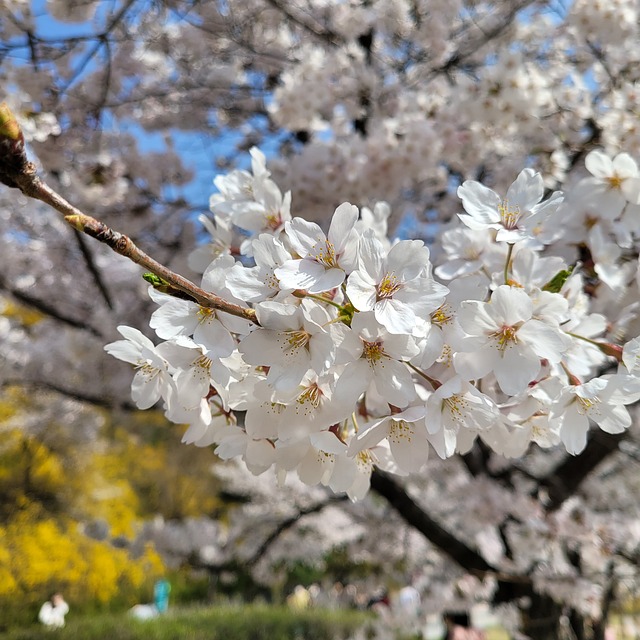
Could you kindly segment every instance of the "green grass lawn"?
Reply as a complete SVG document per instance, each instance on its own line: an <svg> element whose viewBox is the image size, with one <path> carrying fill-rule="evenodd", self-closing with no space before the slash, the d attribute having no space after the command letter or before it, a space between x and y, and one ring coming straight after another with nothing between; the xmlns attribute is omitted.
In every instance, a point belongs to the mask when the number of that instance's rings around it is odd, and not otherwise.
<svg viewBox="0 0 640 640"><path fill-rule="evenodd" d="M58 630L46 630L40 625L10 631L0 636L4 640L31 640L71 638L81 640L298 640L325 640L346 639L370 617L365 614L352 611L332 611L314 610L294 612L286 608L259 606L244 606L240 607L224 606L171 611L159 618L146 621L138 621L125 614L104 614L74 618L73 614L67 615L67 626Z"/></svg>

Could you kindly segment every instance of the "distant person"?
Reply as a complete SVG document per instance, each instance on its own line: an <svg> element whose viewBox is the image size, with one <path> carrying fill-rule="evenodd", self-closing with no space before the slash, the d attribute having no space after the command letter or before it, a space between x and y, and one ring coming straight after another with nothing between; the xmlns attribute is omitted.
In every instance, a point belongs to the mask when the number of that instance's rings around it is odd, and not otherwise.
<svg viewBox="0 0 640 640"><path fill-rule="evenodd" d="M164 579L159 579L154 586L154 603L158 613L162 614L168 610L169 596L171 590L171 586L168 580Z"/></svg>
<svg viewBox="0 0 640 640"><path fill-rule="evenodd" d="M444 615L444 620L446 627L446 634L444 640L485 640L486 637L483 631L471 628L470 618L467 613L448 613Z"/></svg>
<svg viewBox="0 0 640 640"><path fill-rule="evenodd" d="M390 620L391 616L391 601L389 593L385 590L378 590L370 599L367 605L367 608L374 612L377 616L384 620Z"/></svg>
<svg viewBox="0 0 640 640"><path fill-rule="evenodd" d="M309 592L303 585L297 585L292 594L289 595L286 601L289 607L296 610L303 610L309 608L311 601L311 597Z"/></svg>
<svg viewBox="0 0 640 640"><path fill-rule="evenodd" d="M50 599L43 604L39 612L38 618L41 623L50 628L61 628L65 626L65 616L69 611L69 607L60 593L57 593L52 595Z"/></svg>
<svg viewBox="0 0 640 640"><path fill-rule="evenodd" d="M397 595L395 605L398 614L408 618L416 618L419 616L421 607L421 596L417 589L413 585L408 585L399 590Z"/></svg>

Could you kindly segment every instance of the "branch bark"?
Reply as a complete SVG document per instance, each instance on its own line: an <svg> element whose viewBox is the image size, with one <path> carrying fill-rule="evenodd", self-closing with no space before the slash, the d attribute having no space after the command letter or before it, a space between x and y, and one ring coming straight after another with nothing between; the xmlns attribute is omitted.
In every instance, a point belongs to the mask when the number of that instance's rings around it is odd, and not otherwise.
<svg viewBox="0 0 640 640"><path fill-rule="evenodd" d="M567 456L553 471L540 481L536 492L545 491L549 494L545 507L548 512L557 511L570 496L574 495L578 488L600 463L613 453L618 450L619 444L628 434L626 432L619 434L608 434L598 430L592 433L586 448L578 456Z"/></svg>

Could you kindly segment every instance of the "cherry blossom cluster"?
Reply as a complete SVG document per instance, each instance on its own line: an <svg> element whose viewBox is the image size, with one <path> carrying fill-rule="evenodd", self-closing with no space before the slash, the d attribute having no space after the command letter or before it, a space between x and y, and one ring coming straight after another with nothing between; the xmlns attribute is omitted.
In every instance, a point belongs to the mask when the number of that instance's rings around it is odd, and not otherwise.
<svg viewBox="0 0 640 640"><path fill-rule="evenodd" d="M619 345L611 336L623 334L637 314L638 303L620 306L620 297L637 284L636 235L640 213L640 176L635 161L625 153L612 158L597 150L586 155L588 173L566 196L556 191L545 197L542 175L525 168L503 195L476 181L465 181L456 189L464 210L442 230L436 258L421 240L388 240L385 231L390 208L383 203L371 210L344 203L335 210L327 234L317 224L290 215L291 198L273 183L262 152L252 149L252 172L238 170L215 180L219 192L210 199L216 223L206 222L213 239L191 255L191 265L203 268L201 287L231 302L256 310L256 323L150 287L150 295L158 306L149 323L162 342L156 345L135 328L118 327L124 339L106 346L107 352L136 366L131 395L141 410L162 400L168 420L188 426L183 441L201 446L214 444L221 459L241 457L255 475L274 467L281 479L294 470L305 484L322 483L355 499L365 495L373 466L401 474L421 471L432 448L442 459L469 450L477 437L499 454L514 458L523 454L532 441L545 448L561 443L574 455L584 449L591 423L609 433L620 433L632 424L627 405L640 399L640 338ZM612 319L611 308L619 309L618 320Z"/></svg>

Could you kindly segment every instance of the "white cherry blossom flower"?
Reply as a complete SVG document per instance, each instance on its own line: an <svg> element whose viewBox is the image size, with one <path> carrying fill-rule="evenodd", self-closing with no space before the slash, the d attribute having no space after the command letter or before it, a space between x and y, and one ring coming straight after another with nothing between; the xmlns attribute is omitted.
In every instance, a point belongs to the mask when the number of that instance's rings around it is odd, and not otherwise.
<svg viewBox="0 0 640 640"><path fill-rule="evenodd" d="M342 406L334 396L336 377L334 373L318 375L309 370L297 387L287 393L275 391L266 380L255 386L255 403L246 410L245 425L248 433L254 437L269 437L284 440L297 440L326 429L348 417L352 408L348 405Z"/></svg>
<svg viewBox="0 0 640 640"><path fill-rule="evenodd" d="M236 298L249 302L257 302L280 296L286 290L275 275L275 270L288 260L291 260L291 256L282 243L271 234L260 234L259 238L252 240L252 254L257 266L249 268L240 263L233 265L226 275L226 286Z"/></svg>
<svg viewBox="0 0 640 640"><path fill-rule="evenodd" d="M458 316L460 324L469 337L465 339L461 352L455 354L453 360L456 371L467 380L479 379L493 371L503 392L510 395L516 395L524 391L529 383L534 380L540 371L542 358L552 363L558 363L569 345L569 338L556 327L533 318L533 300L521 289L502 285L493 292L490 302L466 301L461 304Z"/></svg>
<svg viewBox="0 0 640 640"><path fill-rule="evenodd" d="M417 340L421 351L411 362L424 370L428 368L437 361L449 367L452 363L453 354L459 350L465 335L457 319L457 313L459 306L463 300L484 300L489 289L484 279L476 274L452 280L449 284L449 293L446 300L430 315L430 325L426 336Z"/></svg>
<svg viewBox="0 0 640 640"><path fill-rule="evenodd" d="M624 405L630 404L640 399L640 379L632 376L614 374L595 378L583 384L567 386L561 393L551 409L551 423L558 426L561 439L568 452L575 455L581 452L586 445L590 419L606 432L614 434L624 432L632 423L632 418Z"/></svg>
<svg viewBox="0 0 640 640"><path fill-rule="evenodd" d="M625 289L633 274L634 264L622 260L622 250L617 242L613 242L611 238L605 232L601 224L596 224L589 232L588 240L589 246L594 263L594 269L600 280L615 291L620 291Z"/></svg>
<svg viewBox="0 0 640 640"><path fill-rule="evenodd" d="M439 448L432 439L433 434L440 434L443 439L444 451L438 453L443 457L449 457L454 453L457 439L461 431L469 430L473 439L476 433L488 429L496 423L502 421L497 405L487 396L479 391L469 383L463 380L458 376L454 376L433 392L428 398L426 404L426 427L433 445L437 452Z"/></svg>
<svg viewBox="0 0 640 640"><path fill-rule="evenodd" d="M472 230L497 229L496 241L514 243L526 239L536 241L536 228L542 225L546 219L556 211L563 199L561 192L554 192L545 202L540 202L544 194L544 183L541 175L532 169L524 169L508 189L506 197L503 201L498 194L476 181L465 181L458 189L457 194L462 199L466 214L459 214L459 219Z"/></svg>
<svg viewBox="0 0 640 640"><path fill-rule="evenodd" d="M503 408L506 419L513 428L507 448L507 454L511 457L518 457L524 453L530 442L534 442L542 448L550 448L561 443L558 424L550 422L549 411L562 387L557 378L550 378L528 389L526 397L513 405Z"/></svg>
<svg viewBox="0 0 640 640"><path fill-rule="evenodd" d="M426 272L430 266L428 249L418 240L400 241L393 246L386 257L383 246L371 231L360 237L358 257L358 269L349 276L346 289L348 297L356 308L361 311L374 311L376 319L391 333L412 333L426 322L428 315L440 306L448 292L447 288L435 282Z"/></svg>
<svg viewBox="0 0 640 640"><path fill-rule="evenodd" d="M169 356L171 363L176 371L174 377L176 396L176 405L178 403L186 409L190 409L198 405L202 399L208 395L212 386L224 388L228 385L230 378L230 371L219 358L214 357L201 346L185 336L180 336L173 347Z"/></svg>
<svg viewBox="0 0 640 640"><path fill-rule="evenodd" d="M231 355L235 347L235 341L231 335L232 332L244 334L248 333L250 326L249 322L230 314L202 306L193 301L181 299L159 293L150 287L150 297L161 306L151 316L150 325L161 338L169 340L181 336L192 336L195 343L203 346L210 357L223 358ZM234 297L224 285L226 272L235 262L231 256L220 256L205 272L202 283L203 289L216 293L228 301L244 306L242 301Z"/></svg>
<svg viewBox="0 0 640 640"><path fill-rule="evenodd" d="M285 225L287 235L292 247L301 259L289 260L275 270L275 274L280 280L282 287L286 289L300 289L315 293L331 290L341 285L346 276L345 272L354 269L358 235L354 227L358 217L358 208L348 203L343 203L335 210L327 237L318 225L296 217Z"/></svg>
<svg viewBox="0 0 640 640"><path fill-rule="evenodd" d="M275 448L272 442L267 439L254 439L249 436L244 429L234 426L228 426L218 433L216 453L222 460L228 460L237 457L241 457L249 471L255 475L260 475L269 469L276 460Z"/></svg>
<svg viewBox="0 0 640 640"><path fill-rule="evenodd" d="M617 218L622 212L627 202L634 204L640 204L640 174L635 160L628 153L620 153L612 159L601 151L593 150L585 158L585 166L592 176L581 181L576 191L578 201L597 211L599 216L609 219Z"/></svg>
<svg viewBox="0 0 640 640"><path fill-rule="evenodd" d="M162 345L156 346L137 329L122 325L117 327L118 331L125 339L105 345L104 350L111 355L119 359L134 365L137 370L131 385L132 398L139 409L147 409L153 406L161 397L166 400L173 387L169 362L162 354Z"/></svg>
<svg viewBox="0 0 640 640"><path fill-rule="evenodd" d="M267 380L276 390L285 391L295 389L309 369L319 374L323 373L333 364L347 358L347 352L342 355L343 351L341 344L350 331L345 325L332 322L333 319L321 305L306 298L299 306L270 301L260 303L256 309L261 326L240 342L239 348L245 359L250 364L269 367Z"/></svg>
<svg viewBox="0 0 640 640"><path fill-rule="evenodd" d="M443 232L440 239L446 260L441 257L441 262L435 269L435 274L440 278L447 280L475 273L481 270L484 266L483 257L488 253L497 250L493 240L491 229L481 229L475 230L458 226Z"/></svg>
<svg viewBox="0 0 640 640"><path fill-rule="evenodd" d="M423 467L427 460L429 447L424 419L427 410L423 404L409 407L400 413L396 413L362 425L356 438L352 439L348 452L351 456L373 447L384 439L388 441L391 452L398 466L406 472L417 472Z"/></svg>
<svg viewBox="0 0 640 640"><path fill-rule="evenodd" d="M373 312L360 312L355 315L351 326L355 340L351 337L344 343L351 351L352 361L348 363L338 381L336 396L347 402L355 403L358 398L371 384L379 394L388 403L398 407L406 407L415 397L415 387L409 370L403 360L408 361L418 353L418 348L412 336L401 334L392 334L376 321Z"/></svg>
<svg viewBox="0 0 640 640"><path fill-rule="evenodd" d="M279 439L276 443L276 463L278 467L287 471L296 470L301 481L307 485L328 484L337 457L345 455L347 448L346 444L339 440L335 433L326 430L313 435L313 442L309 436L294 440L283 441Z"/></svg>

